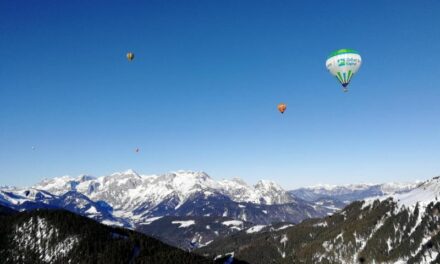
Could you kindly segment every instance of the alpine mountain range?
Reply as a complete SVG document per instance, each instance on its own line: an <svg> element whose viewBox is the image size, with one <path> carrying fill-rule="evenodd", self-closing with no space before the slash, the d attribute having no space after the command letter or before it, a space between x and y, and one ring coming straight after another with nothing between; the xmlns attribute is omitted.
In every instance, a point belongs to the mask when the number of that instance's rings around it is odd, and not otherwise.
<svg viewBox="0 0 440 264"><path fill-rule="evenodd" d="M28 188L8 187L0 187L0 205L19 211L26 211L45 208L50 209L64 209L95 220L107 225L123 227L139 231L159 239L169 244L185 249L191 249L205 246L214 241L239 232L258 232L273 228L281 228L299 223L306 219L326 217L340 210L352 202L378 196L408 192L420 183L355 184L340 186L322 185L287 191L272 181L260 180L253 187L239 178L216 181L205 172L183 171L170 172L162 175L139 175L134 169L95 178L91 176L83 175L76 177L65 176L44 180Z"/></svg>

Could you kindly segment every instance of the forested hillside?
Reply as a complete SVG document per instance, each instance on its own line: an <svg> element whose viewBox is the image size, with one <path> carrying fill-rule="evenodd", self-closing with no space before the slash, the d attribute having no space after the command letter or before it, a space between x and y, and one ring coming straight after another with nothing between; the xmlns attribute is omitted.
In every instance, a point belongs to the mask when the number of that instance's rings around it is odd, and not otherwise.
<svg viewBox="0 0 440 264"><path fill-rule="evenodd" d="M149 263L213 263L212 260L169 246L155 239L133 231L106 226L84 217L63 210L40 210L29 212L15 213L0 207L0 212L7 212L0 216L0 254L2 263L27 263L31 264L46 263ZM220 258L216 263L223 263Z"/></svg>

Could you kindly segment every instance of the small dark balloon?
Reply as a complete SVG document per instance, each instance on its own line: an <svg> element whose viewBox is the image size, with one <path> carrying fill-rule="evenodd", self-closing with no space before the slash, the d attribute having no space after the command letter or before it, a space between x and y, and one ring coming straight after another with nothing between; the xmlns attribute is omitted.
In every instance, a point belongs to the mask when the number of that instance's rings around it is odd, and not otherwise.
<svg viewBox="0 0 440 264"><path fill-rule="evenodd" d="M134 58L134 53L130 52L128 52L126 56L129 61L132 61Z"/></svg>

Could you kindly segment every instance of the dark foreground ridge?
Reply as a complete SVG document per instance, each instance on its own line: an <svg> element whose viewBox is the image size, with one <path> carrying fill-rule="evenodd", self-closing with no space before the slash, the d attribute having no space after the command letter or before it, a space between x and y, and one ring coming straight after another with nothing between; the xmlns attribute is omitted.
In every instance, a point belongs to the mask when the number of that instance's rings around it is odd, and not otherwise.
<svg viewBox="0 0 440 264"><path fill-rule="evenodd" d="M2 264L15 263L33 264L46 263L145 263L174 263L196 263L224 263L227 258L213 260L175 248L163 243L158 240L130 230L106 226L84 217L62 210L40 210L19 213L4 207L0 206L0 255ZM235 260L234 263L244 263Z"/></svg>
<svg viewBox="0 0 440 264"><path fill-rule="evenodd" d="M234 252L234 256L253 264L280 263L317 263L328 264L351 263L403 263L414 264L427 263L431 264L440 263L440 202L431 202L422 206L419 202L410 207L405 206L400 207L391 198L383 201L353 203L340 212L322 219L310 219L292 227L280 230L274 230L252 234L241 232L226 238L217 240L205 247L195 250L205 256L214 256L223 255L229 252Z"/></svg>

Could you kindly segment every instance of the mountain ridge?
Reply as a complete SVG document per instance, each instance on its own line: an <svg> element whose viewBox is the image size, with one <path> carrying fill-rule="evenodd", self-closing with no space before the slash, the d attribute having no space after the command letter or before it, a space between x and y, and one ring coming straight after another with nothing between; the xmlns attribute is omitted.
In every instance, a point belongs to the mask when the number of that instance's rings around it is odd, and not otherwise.
<svg viewBox="0 0 440 264"><path fill-rule="evenodd" d="M355 185L338 187L333 187L329 190L304 188L290 191L285 190L273 181L261 180L254 185L249 185L241 179L237 178L215 181L206 172L188 171L181 170L158 175L141 175L134 170L130 169L123 172L116 172L106 176L95 177L83 174L76 177L66 176L56 177L52 179L45 179L28 189L11 187L0 189L0 192L7 192L23 196L23 192L34 192L39 191L47 196L54 195L61 197L66 193L79 197L83 200L88 200L99 205L88 206L92 212L101 210L101 216L111 214L114 218L108 221L116 223L120 219L126 220L124 224L133 226L137 223L141 224L143 220L166 215L183 216L187 215L227 217L247 221L251 221L257 224L269 224L275 222L290 222L297 223L307 218L325 216L341 209L352 201L385 194L377 190L386 185ZM74 208L70 210L85 215L83 208ZM31 198L27 195L21 199L29 199L28 203L37 206ZM198 209L192 205L204 205ZM55 203L46 201L47 206ZM14 209L21 210L16 205Z"/></svg>
<svg viewBox="0 0 440 264"><path fill-rule="evenodd" d="M39 210L30 212L17 212L6 215L0 215L0 256L2 256L2 263L21 263L25 264L62 263L152 263L186 264L195 263L204 264L213 263L213 261L204 257L172 247L154 238L130 230L106 226L84 217L62 210ZM216 261L216 263L224 263L224 259Z"/></svg>
<svg viewBox="0 0 440 264"><path fill-rule="evenodd" d="M95 177L83 174L76 177L65 176L44 180L30 188L5 187L0 189L0 203L18 211L33 210L42 208L55 209L64 209L93 219L107 225L119 226L141 231L148 235L153 235L175 246L187 249L187 241L196 239L198 247L207 245L211 240L233 235L241 230L237 228L229 229L216 223L222 219L229 219L245 223L258 233L265 230L263 226L269 228L277 223L297 224L308 218L320 218L334 213L345 207L349 202L380 194L377 190L386 185L356 185L352 188L345 186L328 190L324 193L319 190L307 190L303 193L311 197L304 197L285 190L275 182L262 180L252 186L238 178L217 181L212 179L207 173L181 170L158 175L142 175L133 170L127 170L123 172L116 172L106 176ZM164 220L169 218L178 221L194 220L196 224L188 229L178 228ZM160 236L154 228L158 228L168 235ZM191 234L190 230L198 230L198 235ZM204 230L207 225L212 226L212 230ZM176 230L172 233L166 233L169 228ZM176 239L183 236L186 240ZM210 218L213 223L206 223Z"/></svg>
<svg viewBox="0 0 440 264"><path fill-rule="evenodd" d="M293 197L279 185L271 181L262 180L251 186L239 179L214 181L206 172L182 171L171 172L160 175L139 175L134 169L95 178L89 176L69 177L65 176L43 181L32 187L56 194L60 194L69 191L76 191L85 195L93 201L104 201L112 207L115 216L132 220L141 223L143 219L167 215L179 215L192 214L238 218L266 224L270 221L287 221L298 222L307 217L324 215L333 211L327 208L314 208L313 205ZM210 212L194 212L189 205L194 204L204 204L205 208L200 208ZM282 208L293 208L297 207L306 208L309 212L299 214ZM269 215L267 211L274 211L275 209L277 217L272 220L264 215ZM258 212L262 217L252 218L247 217Z"/></svg>
<svg viewBox="0 0 440 264"><path fill-rule="evenodd" d="M217 240L203 248L198 249L197 252L213 258L218 255L225 256L232 252L234 256L253 264L274 263L324 263L328 264L345 263L386 263L431 264L440 263L440 177L434 177L408 192L373 198L362 201L353 202L341 211L321 219L308 219L299 224L280 231L267 231L254 234L238 233L231 236Z"/></svg>

